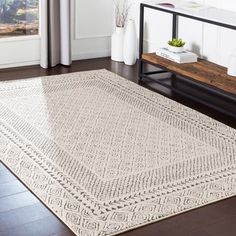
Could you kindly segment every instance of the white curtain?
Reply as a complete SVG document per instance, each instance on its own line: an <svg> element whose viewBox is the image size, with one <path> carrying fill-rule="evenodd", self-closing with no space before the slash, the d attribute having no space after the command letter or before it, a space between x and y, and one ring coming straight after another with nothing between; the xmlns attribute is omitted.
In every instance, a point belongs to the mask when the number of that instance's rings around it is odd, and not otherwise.
<svg viewBox="0 0 236 236"><path fill-rule="evenodd" d="M40 15L41 23L40 21L41 31L41 60L40 65L44 68L52 67L60 64L68 66L71 64L71 25L70 18L71 20L70 13L70 0L41 0L41 11Z"/></svg>

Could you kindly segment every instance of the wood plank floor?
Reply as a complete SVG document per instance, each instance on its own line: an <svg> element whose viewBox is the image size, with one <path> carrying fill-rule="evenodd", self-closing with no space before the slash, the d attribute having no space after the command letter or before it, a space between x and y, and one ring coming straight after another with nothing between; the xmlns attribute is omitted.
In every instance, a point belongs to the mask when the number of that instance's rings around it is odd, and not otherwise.
<svg viewBox="0 0 236 236"><path fill-rule="evenodd" d="M0 165L0 236L67 236L74 234L36 198L1 162ZM194 210L141 228L121 234L124 236L215 236L236 236L236 197L235 197ZM137 71L137 66L132 67L126 66L120 63L111 62L109 58L87 60L75 62L71 67L58 66L54 68L47 70L42 69L38 66L34 66L22 68L0 70L0 80L8 80L35 77L46 75L58 74L79 71L105 68L121 75L126 78L135 82L138 82ZM231 118L224 115L213 110L173 94L169 91L158 86L159 91L185 105L189 106L233 127L236 128L236 121ZM145 84L146 87L154 89L155 84Z"/></svg>

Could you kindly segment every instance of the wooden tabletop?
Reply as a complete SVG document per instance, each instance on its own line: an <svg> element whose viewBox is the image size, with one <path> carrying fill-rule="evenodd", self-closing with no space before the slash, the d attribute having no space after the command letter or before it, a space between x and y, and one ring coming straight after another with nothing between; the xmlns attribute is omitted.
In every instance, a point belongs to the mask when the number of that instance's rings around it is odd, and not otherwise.
<svg viewBox="0 0 236 236"><path fill-rule="evenodd" d="M195 63L189 63L179 64L163 58L158 56L154 53L147 53L142 55L142 59L149 62L153 64L159 65L167 69L167 70L177 74L203 83L222 90L231 94L236 95L236 77L231 76L227 75L227 70L226 68L202 59Z"/></svg>

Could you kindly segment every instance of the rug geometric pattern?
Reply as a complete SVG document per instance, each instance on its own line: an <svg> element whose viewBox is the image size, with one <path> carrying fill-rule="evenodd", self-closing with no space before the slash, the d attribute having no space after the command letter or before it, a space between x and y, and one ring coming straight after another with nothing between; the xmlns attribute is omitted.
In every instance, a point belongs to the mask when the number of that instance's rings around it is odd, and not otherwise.
<svg viewBox="0 0 236 236"><path fill-rule="evenodd" d="M0 87L0 160L8 166L35 194L43 202L78 235L83 236L113 235L223 199L236 195L236 134L235 130L200 113L124 79L106 70L97 70L9 82L1 82Z"/></svg>

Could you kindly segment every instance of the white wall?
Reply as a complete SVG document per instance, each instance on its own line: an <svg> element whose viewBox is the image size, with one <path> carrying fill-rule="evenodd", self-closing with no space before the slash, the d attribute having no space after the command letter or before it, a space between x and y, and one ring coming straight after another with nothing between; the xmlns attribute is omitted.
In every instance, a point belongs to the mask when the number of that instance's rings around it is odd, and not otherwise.
<svg viewBox="0 0 236 236"><path fill-rule="evenodd" d="M73 37L72 46L72 54L74 60L81 59L108 56L110 55L110 37L113 30L113 0L72 0L73 18L72 22L76 22L72 26ZM186 47L191 50L195 51L200 56L223 66L227 66L229 55L236 46L233 45L236 40L236 33L234 31L184 18L180 18L179 31L179 37L184 38L187 43ZM148 9L145 14L145 44L148 51L155 51L156 48L165 45L167 41L171 38L171 29L172 19L170 15L166 13L162 13ZM194 0L194 1L225 9L231 10L236 12L236 0ZM130 0L132 7L130 17L136 20L137 33L138 33L139 19L139 4L142 0Z"/></svg>
<svg viewBox="0 0 236 236"><path fill-rule="evenodd" d="M0 40L0 68L16 67L21 66L39 64L40 50L40 37L38 36L22 36L24 37L5 38Z"/></svg>
<svg viewBox="0 0 236 236"><path fill-rule="evenodd" d="M113 13L113 0L72 0L72 56L73 60L110 56L110 45L112 29Z"/></svg>
<svg viewBox="0 0 236 236"><path fill-rule="evenodd" d="M72 59L75 60L91 58L110 56L110 39L112 31L113 10L112 6L113 2L112 0L71 0L72 20ZM25 37L19 37L0 39L0 68L16 67L18 66L39 64L40 56L40 36L27 36Z"/></svg>
<svg viewBox="0 0 236 236"><path fill-rule="evenodd" d="M72 0L72 56L73 60L110 56L110 41L113 28L113 0ZM188 42L187 47L205 57L209 60L225 66L227 65L229 55L236 46L233 45L236 40L236 33L231 30L227 30L222 28L198 22L192 20L180 19L179 36L183 38ZM40 37L36 36L11 39L0 39L0 68L26 65L39 64L40 50ZM171 37L171 19L169 15L165 13L158 13L152 10L147 10L146 15L145 43L148 51L155 51L156 48L164 45ZM230 10L236 11L236 0L195 0L203 3ZM135 19L138 33L139 15L139 2L142 0L129 0L133 2L132 9L130 17Z"/></svg>
<svg viewBox="0 0 236 236"><path fill-rule="evenodd" d="M189 19L184 18L180 18L179 29L179 37L183 38L187 43L186 47L191 50L195 51L200 56L218 64L225 66L227 66L229 56L232 51L236 49L235 43L236 41L236 33L235 31L199 22ZM172 21L170 16L166 13L160 13L156 11L147 9L145 13L146 16L145 21L145 40L146 50L150 52L155 51L155 48L165 46L167 41L171 38L171 27ZM195 1L236 12L236 0L195 0ZM135 11L133 11L132 16L136 19L137 27L138 27L139 18L138 15L139 8L139 4L136 0L132 0Z"/></svg>

